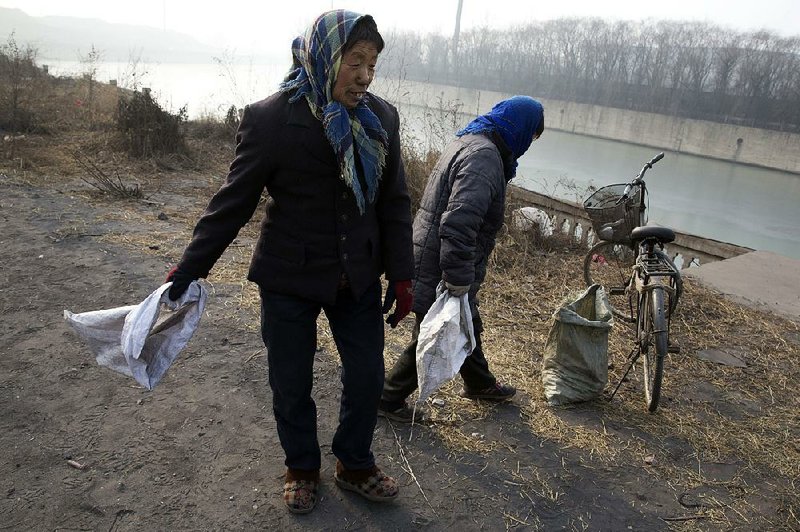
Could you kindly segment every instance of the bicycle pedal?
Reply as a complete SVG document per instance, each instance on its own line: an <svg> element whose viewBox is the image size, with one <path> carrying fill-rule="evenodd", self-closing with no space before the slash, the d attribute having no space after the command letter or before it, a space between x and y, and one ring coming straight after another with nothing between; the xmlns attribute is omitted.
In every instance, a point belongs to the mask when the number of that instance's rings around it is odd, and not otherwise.
<svg viewBox="0 0 800 532"><path fill-rule="evenodd" d="M668 353L676 354L680 354L681 350L680 346L676 345L668 345L668 350L667 348Z"/></svg>

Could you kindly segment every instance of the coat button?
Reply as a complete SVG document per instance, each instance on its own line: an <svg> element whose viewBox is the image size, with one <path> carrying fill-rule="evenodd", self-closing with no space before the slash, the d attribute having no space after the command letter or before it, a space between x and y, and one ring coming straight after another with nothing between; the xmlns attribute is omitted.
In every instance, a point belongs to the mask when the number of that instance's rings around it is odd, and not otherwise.
<svg viewBox="0 0 800 532"><path fill-rule="evenodd" d="M343 260L347 261L348 259L348 255L349 254L345 253L343 255Z"/></svg>
<svg viewBox="0 0 800 532"><path fill-rule="evenodd" d="M348 215L346 214L342 214L340 218L342 222L347 222L348 218Z"/></svg>
<svg viewBox="0 0 800 532"><path fill-rule="evenodd" d="M345 192L342 192L341 197L342 199L346 200L348 198L348 194L345 190Z"/></svg>
<svg viewBox="0 0 800 532"><path fill-rule="evenodd" d="M343 242L346 241L347 236L343 234L340 236L340 240Z"/></svg>

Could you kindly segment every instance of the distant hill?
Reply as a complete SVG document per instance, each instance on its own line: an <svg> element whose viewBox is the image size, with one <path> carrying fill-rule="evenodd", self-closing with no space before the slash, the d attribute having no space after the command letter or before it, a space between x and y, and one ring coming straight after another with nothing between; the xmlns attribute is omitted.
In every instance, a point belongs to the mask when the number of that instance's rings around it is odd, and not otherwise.
<svg viewBox="0 0 800 532"><path fill-rule="evenodd" d="M177 32L160 30L151 27L109 23L98 19L77 18L56 16L32 17L20 10L0 7L0 43L6 43L12 31L18 44L28 44L37 49L39 57L45 59L75 60L88 52L92 45L102 53L103 60L126 62L133 56L140 56L143 61L168 62L192 62L207 63L222 51L202 43L190 36Z"/></svg>

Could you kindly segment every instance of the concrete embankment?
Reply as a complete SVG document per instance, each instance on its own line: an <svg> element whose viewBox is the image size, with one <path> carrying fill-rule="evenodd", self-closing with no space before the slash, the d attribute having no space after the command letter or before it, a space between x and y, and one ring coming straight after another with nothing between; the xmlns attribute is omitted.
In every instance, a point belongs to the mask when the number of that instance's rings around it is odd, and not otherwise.
<svg viewBox="0 0 800 532"><path fill-rule="evenodd" d="M693 277L737 302L779 314L800 323L800 291L796 282L800 276L800 261L764 251L755 251L724 260L707 264L687 270L686 274Z"/></svg>
<svg viewBox="0 0 800 532"><path fill-rule="evenodd" d="M568 132L654 147L658 149L713 158L800 174L800 134L788 133L614 108L549 99L540 99L545 107L547 127ZM398 105L413 105L437 108L443 105L452 107L459 106L464 113L471 115L486 113L497 101L507 98L513 94L409 81L386 83L377 90Z"/></svg>

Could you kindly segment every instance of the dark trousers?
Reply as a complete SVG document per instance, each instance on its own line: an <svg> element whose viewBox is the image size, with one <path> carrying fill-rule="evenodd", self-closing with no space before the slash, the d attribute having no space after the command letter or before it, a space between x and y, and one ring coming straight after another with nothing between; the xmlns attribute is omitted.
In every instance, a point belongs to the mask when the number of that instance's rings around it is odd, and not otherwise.
<svg viewBox="0 0 800 532"><path fill-rule="evenodd" d="M397 408L401 407L406 398L417 389L416 354L420 324L425 315L417 313L415 319L412 335L412 341L404 350L386 377L381 398L386 408ZM490 370L482 348L481 334L483 330L481 317L476 314L473 318L473 322L476 345L471 355L466 358L459 371L464 383L465 388L472 390L480 390L496 385L496 379Z"/></svg>
<svg viewBox="0 0 800 532"><path fill-rule="evenodd" d="M357 301L349 290L340 290L335 304L327 305L301 298L262 290L262 336L267 349L269 382L273 395L273 407L279 438L286 457L285 464L288 468L304 470L320 470L321 460L317 431L316 405L311 396L313 381L313 366L317 343L317 321L320 311L324 310L340 356L342 389L338 427L332 440L332 452L348 470L367 469L375 464L371 448L384 374L383 350L384 332L380 301L381 293L380 281L376 281Z"/></svg>

